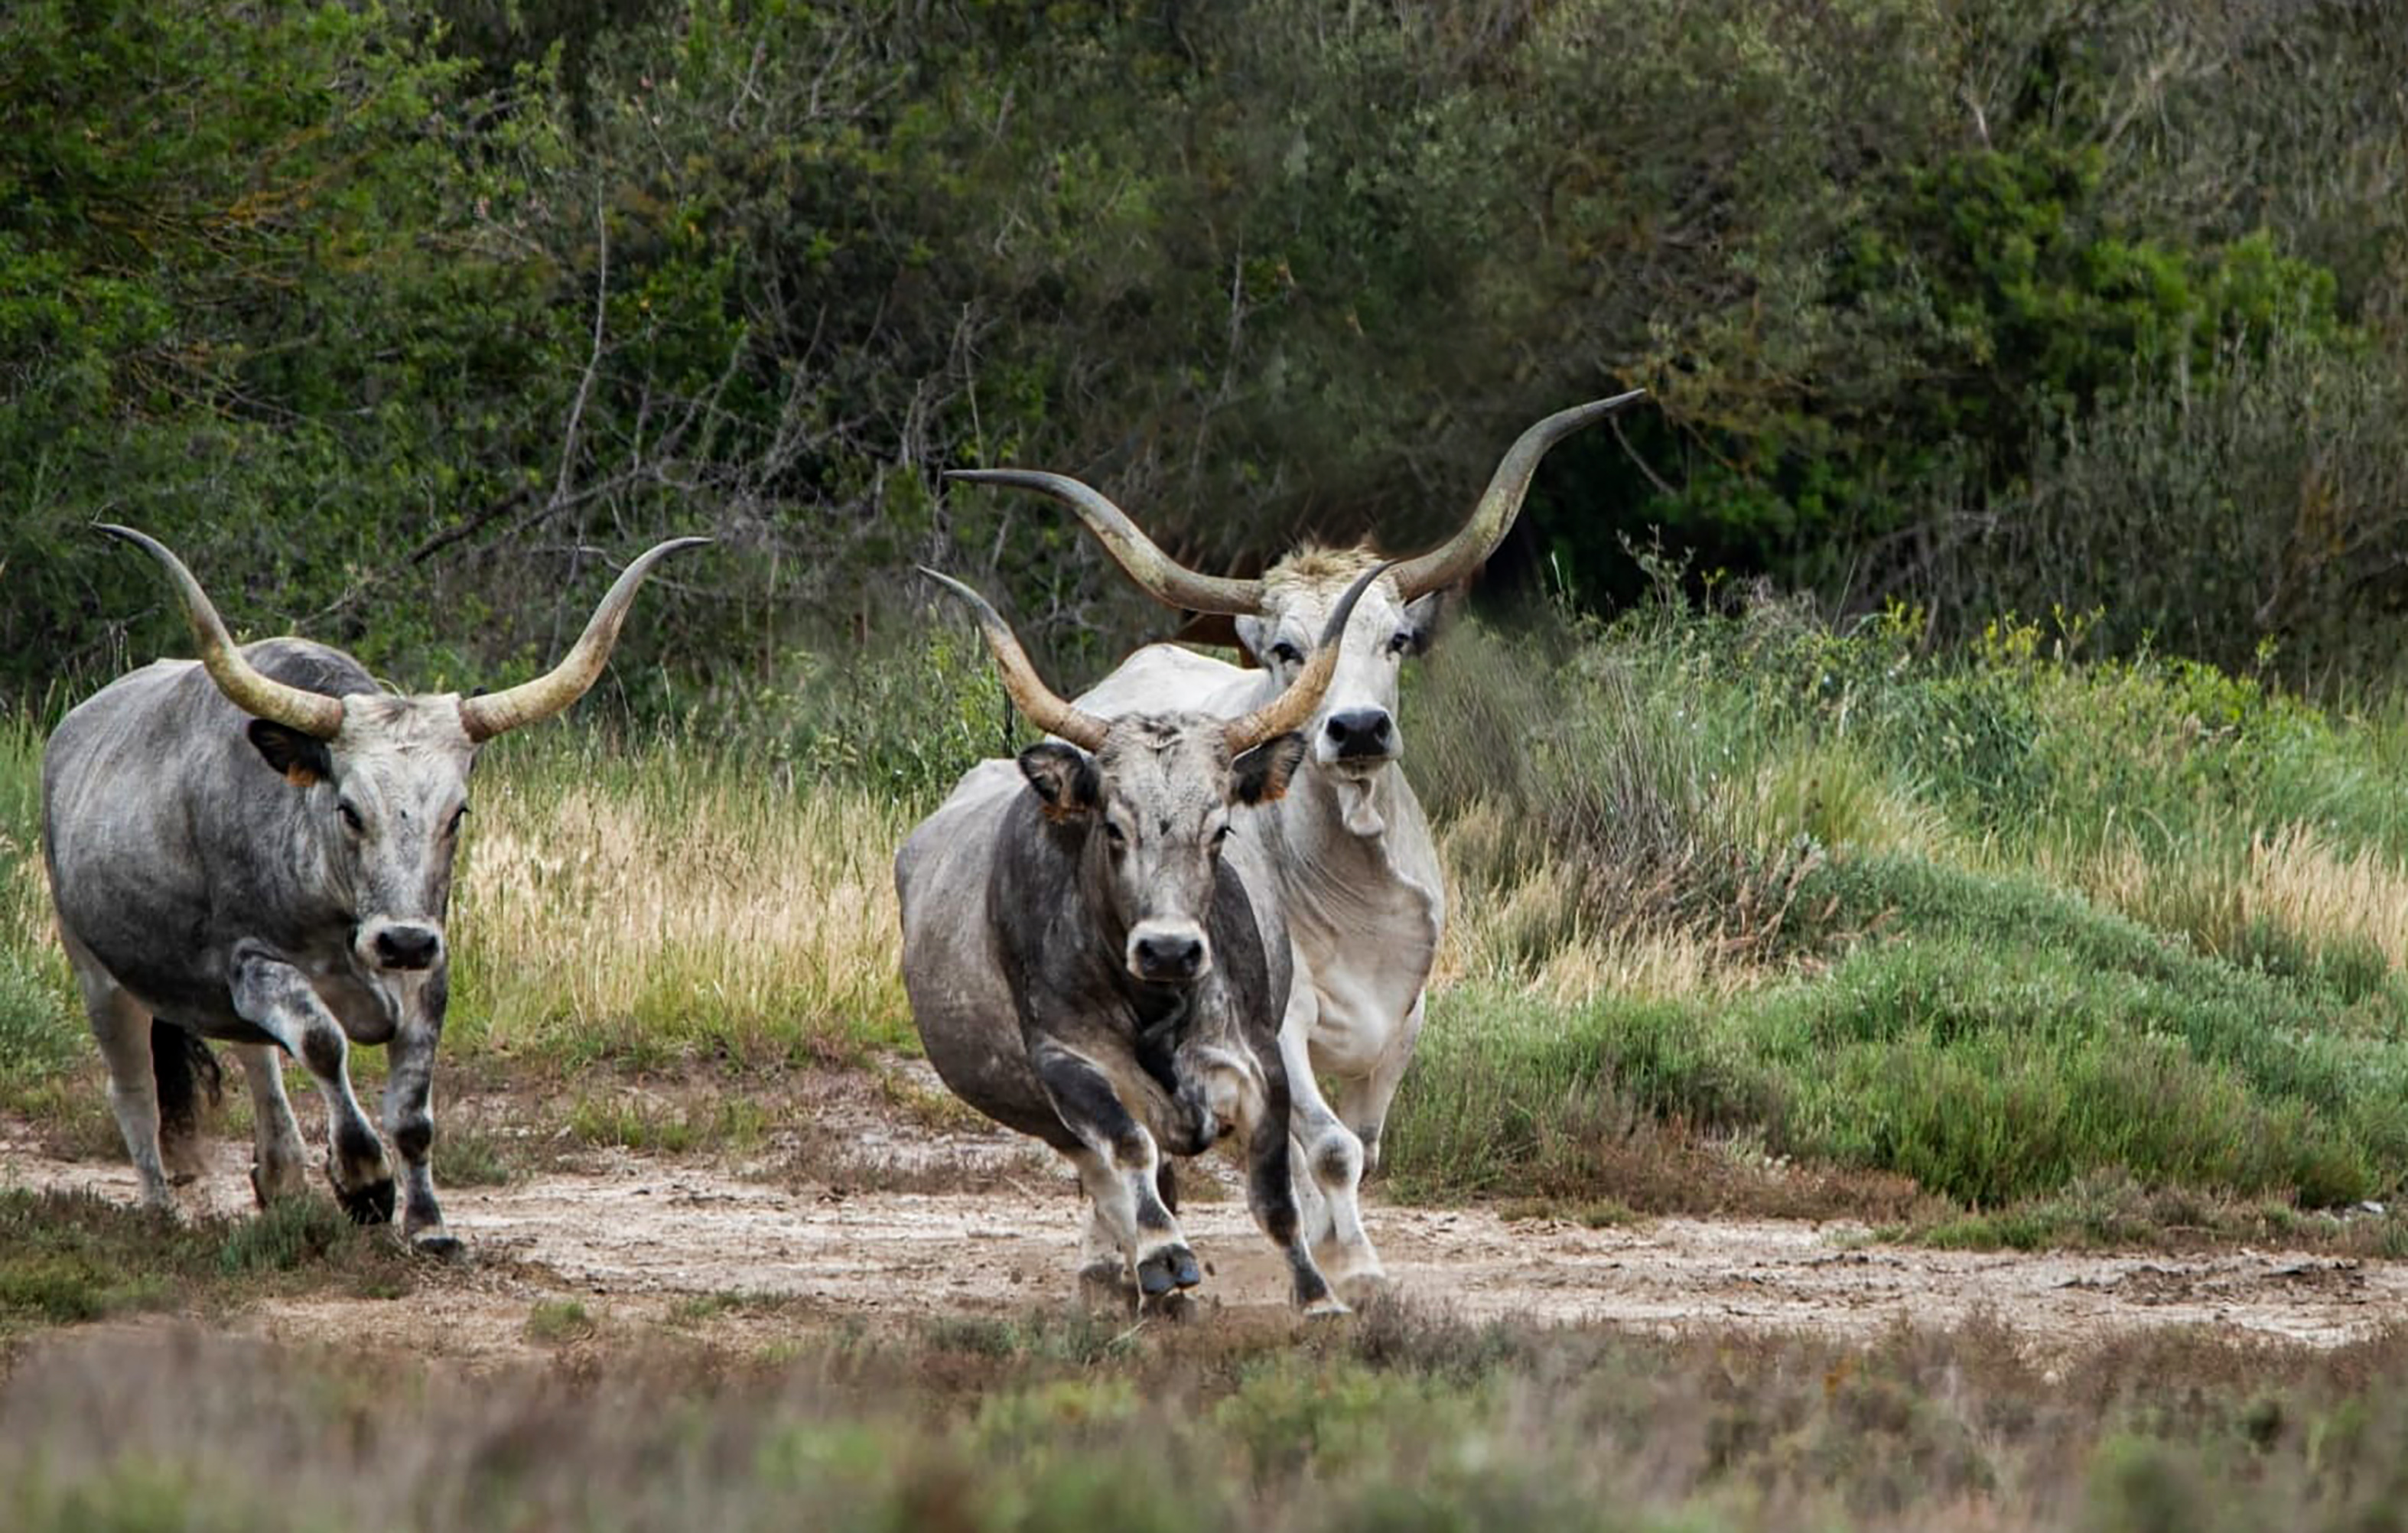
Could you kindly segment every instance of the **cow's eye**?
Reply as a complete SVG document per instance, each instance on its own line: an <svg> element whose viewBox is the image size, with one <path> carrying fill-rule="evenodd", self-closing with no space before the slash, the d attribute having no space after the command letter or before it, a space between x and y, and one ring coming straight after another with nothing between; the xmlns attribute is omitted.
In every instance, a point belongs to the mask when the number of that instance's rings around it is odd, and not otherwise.
<svg viewBox="0 0 2408 1533"><path fill-rule="evenodd" d="M357 809L348 802L338 801L337 811L346 828L354 833L364 831L364 821Z"/></svg>
<svg viewBox="0 0 2408 1533"><path fill-rule="evenodd" d="M1401 654L1409 651L1414 642L1416 636L1412 629L1404 629L1396 633L1389 641L1387 647L1390 653Z"/></svg>
<svg viewBox="0 0 2408 1533"><path fill-rule="evenodd" d="M449 824L446 834L456 836L462 826L468 812L467 807L464 805L457 809Z"/></svg>
<svg viewBox="0 0 2408 1533"><path fill-rule="evenodd" d="M1105 834L1110 844L1116 848L1126 846L1127 835L1118 824L1108 821L1104 824Z"/></svg>
<svg viewBox="0 0 2408 1533"><path fill-rule="evenodd" d="M1271 645L1270 657L1277 663L1289 666L1300 664L1303 658L1301 651L1294 644L1284 639Z"/></svg>

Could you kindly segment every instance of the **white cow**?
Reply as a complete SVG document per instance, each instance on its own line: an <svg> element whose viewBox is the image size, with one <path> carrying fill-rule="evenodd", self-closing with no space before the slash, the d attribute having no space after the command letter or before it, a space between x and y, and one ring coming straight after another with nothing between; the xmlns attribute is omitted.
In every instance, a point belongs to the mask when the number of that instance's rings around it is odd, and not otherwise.
<svg viewBox="0 0 2408 1533"><path fill-rule="evenodd" d="M1284 797L1243 813L1232 852L1250 889L1278 891L1282 909L1264 917L1286 922L1297 977L1280 1033L1292 1091L1291 1137L1307 1173L1297 1186L1315 1260L1340 1293L1355 1298L1382 1285L1385 1273L1359 1217L1359 1179L1377 1163L1382 1129L1424 1023L1426 988L1443 931L1446 906L1440 860L1424 811L1399 767L1403 741L1395 718L1401 661L1428 648L1446 594L1480 569L1512 526L1538 462L1555 442L1644 396L1639 390L1556 413L1529 427L1504 455L1467 524L1443 547L1397 566L1363 595L1352 617L1335 677L1306 733L1311 752ZM1075 702L1078 708L1104 718L1176 708L1233 719L1260 708L1294 681L1326 618L1352 580L1382 558L1370 549L1305 548L1273 565L1259 580L1204 576L1177 565L1101 493L1066 475L1006 469L956 471L948 478L1039 491L1068 504L1136 581L1173 608L1233 616L1240 639L1264 668L1246 668L1169 644L1146 646ZM1334 1111L1316 1082L1324 1075L1336 1084Z"/></svg>

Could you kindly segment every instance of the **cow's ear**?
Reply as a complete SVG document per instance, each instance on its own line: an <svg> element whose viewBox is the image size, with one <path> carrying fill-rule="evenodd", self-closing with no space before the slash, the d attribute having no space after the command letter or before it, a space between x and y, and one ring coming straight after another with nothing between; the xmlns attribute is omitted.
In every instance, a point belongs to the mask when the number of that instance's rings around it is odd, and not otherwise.
<svg viewBox="0 0 2408 1533"><path fill-rule="evenodd" d="M1414 655L1426 654L1463 605L1465 587L1458 583L1430 592L1406 604L1403 611L1412 635L1409 652Z"/></svg>
<svg viewBox="0 0 2408 1533"><path fill-rule="evenodd" d="M1268 621L1260 615L1252 613L1236 616L1231 624L1236 643L1250 665L1267 668L1268 646L1273 637L1273 630Z"/></svg>
<svg viewBox="0 0 2408 1533"><path fill-rule="evenodd" d="M251 741L265 761L293 785L305 787L332 775L332 758L323 741L263 718L250 721L247 733Z"/></svg>
<svg viewBox="0 0 2408 1533"><path fill-rule="evenodd" d="M1058 741L1044 741L1025 750L1017 759L1023 774L1042 801L1044 814L1055 822L1068 821L1092 811L1100 800L1100 775L1091 756L1076 747Z"/></svg>
<svg viewBox="0 0 2408 1533"><path fill-rule="evenodd" d="M1301 733L1290 732L1279 736L1243 753L1232 763L1238 801L1249 806L1275 802L1284 795L1293 773L1303 758L1307 745Z"/></svg>

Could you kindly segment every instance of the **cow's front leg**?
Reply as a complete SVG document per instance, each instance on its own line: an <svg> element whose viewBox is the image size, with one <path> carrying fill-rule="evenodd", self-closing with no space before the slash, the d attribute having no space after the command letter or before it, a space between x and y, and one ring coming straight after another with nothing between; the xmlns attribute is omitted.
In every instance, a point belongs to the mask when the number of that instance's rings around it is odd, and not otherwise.
<svg viewBox="0 0 2408 1533"><path fill-rule="evenodd" d="M1322 1096L1310 1059L1309 1039L1318 1008L1309 982L1295 983L1277 1042L1292 1104L1286 1120L1293 1145L1293 1161L1302 1171L1295 1180L1295 1200L1300 1207L1304 1237L1323 1273L1342 1293L1358 1302L1385 1284L1384 1268L1364 1228L1359 1207L1359 1186L1366 1166L1365 1147Z"/></svg>
<svg viewBox="0 0 2408 1533"><path fill-rule="evenodd" d="M1159 1157L1152 1135L1122 1105L1108 1077L1088 1060L1049 1042L1033 1052L1032 1062L1060 1120L1082 1141L1078 1150L1067 1152L1091 1201L1091 1220L1121 1254L1143 1299L1157 1299L1176 1289L1192 1288L1201 1282L1202 1270L1159 1193Z"/></svg>
<svg viewBox="0 0 2408 1533"><path fill-rule="evenodd" d="M395 1191L389 1161L347 1078L348 1040L340 1025L307 979L294 966L263 950L237 948L231 978L232 997L236 1013L264 1031L308 1069L329 1110L328 1174L341 1207L357 1223L384 1223L392 1218Z"/></svg>
<svg viewBox="0 0 2408 1533"><path fill-rule="evenodd" d="M388 1078L383 1099L384 1126L402 1162L403 1233L418 1250L433 1255L457 1255L461 1245L445 1225L431 1174L431 1153L435 1133L432 1116L432 1071L441 1028L441 996L439 992L428 996L434 1015L404 1021L388 1046ZM443 978L437 974L428 983L439 986Z"/></svg>
<svg viewBox="0 0 2408 1533"><path fill-rule="evenodd" d="M1426 1019L1426 991L1415 1001L1367 1075L1341 1080L1340 1086L1340 1110L1363 1145L1366 1172L1377 1168L1385 1119L1411 1063Z"/></svg>

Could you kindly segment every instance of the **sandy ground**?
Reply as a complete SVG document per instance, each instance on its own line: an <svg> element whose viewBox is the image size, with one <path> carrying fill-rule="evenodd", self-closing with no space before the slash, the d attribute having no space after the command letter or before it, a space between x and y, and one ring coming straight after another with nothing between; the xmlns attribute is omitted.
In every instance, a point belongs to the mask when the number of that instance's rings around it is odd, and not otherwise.
<svg viewBox="0 0 2408 1533"><path fill-rule="evenodd" d="M475 1253L468 1271L397 1302L319 1297L265 1304L239 1324L294 1340L376 1340L461 1354L523 1351L531 1307L572 1297L609 1325L674 1322L680 1299L705 1293L781 1296L770 1329L843 1318L895 1323L942 1313L1018 1313L1075 1299L1073 1268L1081 1210L1068 1179L1049 1177L999 1139L1007 1168L986 1191L934 1194L846 1191L763 1181L710 1164L608 1153L585 1169L445 1194L452 1226ZM1469 1318L1608 1325L1660 1331L1698 1325L1867 1334L1900 1321L1945 1325L1985 1311L2048 1353L2136 1327L2202 1325L2315 1344L2334 1344L2408 1318L2408 1265L2249 1248L2191 1256L1944 1252L1872 1244L1852 1225L1670 1218L1601 1230L1552 1220L1503 1221L1488 1211L1397 1207L1374 1201L1368 1222L1404 1295ZM1209 1269L1206 1308L1277 1311L1284 1298L1281 1266L1238 1199L1189 1200L1182 1223ZM125 1166L54 1159L22 1125L0 1123L0 1186L85 1189L132 1201L133 1175ZM193 1205L231 1212L248 1208L247 1146L225 1145Z"/></svg>

